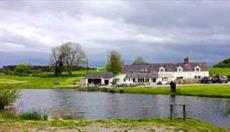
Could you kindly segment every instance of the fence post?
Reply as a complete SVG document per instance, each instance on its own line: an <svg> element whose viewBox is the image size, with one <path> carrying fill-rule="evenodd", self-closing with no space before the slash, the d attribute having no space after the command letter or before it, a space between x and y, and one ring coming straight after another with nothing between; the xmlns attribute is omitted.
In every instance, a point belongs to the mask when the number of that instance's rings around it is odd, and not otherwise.
<svg viewBox="0 0 230 132"><path fill-rule="evenodd" d="M170 104L170 118L171 122L173 118L173 106L174 105Z"/></svg>
<svg viewBox="0 0 230 132"><path fill-rule="evenodd" d="M186 120L186 105L183 105L183 120Z"/></svg>

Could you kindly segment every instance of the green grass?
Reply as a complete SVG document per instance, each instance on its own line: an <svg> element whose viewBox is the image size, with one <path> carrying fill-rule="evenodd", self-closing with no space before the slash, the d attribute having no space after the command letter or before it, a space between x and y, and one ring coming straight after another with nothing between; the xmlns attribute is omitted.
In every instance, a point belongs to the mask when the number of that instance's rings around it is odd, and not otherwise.
<svg viewBox="0 0 230 132"><path fill-rule="evenodd" d="M217 74L221 75L230 76L230 68L209 68L210 75L213 76L217 75Z"/></svg>
<svg viewBox="0 0 230 132"><path fill-rule="evenodd" d="M47 120L48 117L49 116L40 112L32 111L34 112L30 112L24 113L20 115L18 115L18 118L24 120Z"/></svg>
<svg viewBox="0 0 230 132"><path fill-rule="evenodd" d="M84 75L88 72L95 72L97 71L96 69L93 69L89 70L84 70L74 71L73 70L72 75L71 74L70 76L68 72L63 72L61 76L62 77L79 77L86 76ZM53 72L41 72L37 73L33 73L32 76L35 77L55 77ZM99 72L106 72L106 69L104 68L100 68L99 70L98 68L98 73Z"/></svg>
<svg viewBox="0 0 230 132"><path fill-rule="evenodd" d="M187 121L183 121L182 119L178 118L171 121L169 119L163 118L161 119L138 119L140 120L132 119L120 119L102 120L98 120L94 121L90 120L75 120L69 121L71 120L63 121L59 121L57 120L50 122L51 125L57 127L69 127L71 128L79 126L88 126L88 125L97 123L102 124L107 127L114 126L118 126L122 127L123 125L126 126L134 126L132 127L143 125L149 125L154 126L152 125L159 126L172 126L176 127L176 130L180 130L189 131L193 130L194 131L210 131L217 132L226 131L229 129L223 129L209 123L194 119L189 118Z"/></svg>
<svg viewBox="0 0 230 132"><path fill-rule="evenodd" d="M88 72L96 72L96 70L91 70L87 71L85 70L82 70L78 71L73 71L73 75L69 77L67 72L64 72L62 77L54 77L53 74L54 73L48 72L37 73L36 76L30 75L32 76L24 76L6 75L0 75L0 86L2 87L6 87L25 88L30 88L28 89L35 88L72 88L77 86L72 84L80 81L85 75ZM106 69L102 68L103 69L99 69L99 72L106 72Z"/></svg>
<svg viewBox="0 0 230 132"><path fill-rule="evenodd" d="M227 85L219 84L205 84L203 85L196 85L178 86L177 89L177 95L195 96L213 97L219 97L230 98L230 85L226 84ZM143 88L124 88L124 93L134 93L151 94L171 94L170 89L169 87L147 87Z"/></svg>
<svg viewBox="0 0 230 132"><path fill-rule="evenodd" d="M61 86L70 85L72 85L74 80L79 80L82 78L80 77L76 77L72 78L68 77L50 77L46 78L36 77L25 77L13 76L9 76L3 75L5 76L0 76L0 83L2 87L8 87L25 88L53 88Z"/></svg>
<svg viewBox="0 0 230 132"><path fill-rule="evenodd" d="M176 131L200 132L229 132L230 130L225 128L221 128L209 123L194 119L190 119L190 118L185 121L179 118L175 119L171 122L170 120L165 118L166 119L143 119L139 120L131 119L122 119L100 120L63 120L41 121L36 121L16 120L2 119L0 127L0 130L11 130L11 129L19 131L38 130L52 131L57 130L68 131L83 131L88 130L86 131L107 130L111 130L115 131L121 129L119 130L127 131L132 130L132 131L136 130L136 131L144 129L154 131L154 129L160 128L167 131L171 130Z"/></svg>

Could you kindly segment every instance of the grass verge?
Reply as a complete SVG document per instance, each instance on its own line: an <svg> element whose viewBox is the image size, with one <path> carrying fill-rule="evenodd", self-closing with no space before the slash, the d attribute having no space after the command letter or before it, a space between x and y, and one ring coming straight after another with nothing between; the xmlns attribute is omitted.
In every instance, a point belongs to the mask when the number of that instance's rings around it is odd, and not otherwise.
<svg viewBox="0 0 230 132"><path fill-rule="evenodd" d="M215 97L230 98L230 85L226 84L227 85L219 84L205 84L203 85L195 85L179 86L177 87L177 91L176 95L197 96L210 97ZM123 91L125 93L133 93L150 94L163 94L167 95L171 94L170 89L169 87L148 87L140 88L136 87L134 88L124 88ZM115 92L119 92L119 90L115 90Z"/></svg>

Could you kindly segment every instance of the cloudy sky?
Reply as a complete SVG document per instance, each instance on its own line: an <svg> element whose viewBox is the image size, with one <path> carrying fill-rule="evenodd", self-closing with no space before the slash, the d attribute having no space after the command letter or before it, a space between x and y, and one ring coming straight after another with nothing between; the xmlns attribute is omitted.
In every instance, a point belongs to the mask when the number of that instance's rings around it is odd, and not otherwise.
<svg viewBox="0 0 230 132"><path fill-rule="evenodd" d="M68 41L77 42L81 44L87 54L91 66L103 66L108 52L113 49L117 50L121 53L125 63L129 63L135 58L139 56L150 62L180 62L185 56L189 56L192 61L206 61L209 65L214 64L220 60L230 56L230 2L224 1L215 2L211 1L192 1L188 2L182 1L165 1L161 2L148 0L144 1L113 0L84 1L60 0L52 1L40 0L34 1L30 0L24 1L19 0L15 1L0 0L0 66L9 64L24 63L47 65L51 48Z"/></svg>

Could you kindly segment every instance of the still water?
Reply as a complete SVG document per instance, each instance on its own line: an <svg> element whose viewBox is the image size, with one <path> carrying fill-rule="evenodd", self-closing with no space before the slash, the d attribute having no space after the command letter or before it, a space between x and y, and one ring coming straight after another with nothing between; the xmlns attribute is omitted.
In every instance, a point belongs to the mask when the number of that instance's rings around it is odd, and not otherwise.
<svg viewBox="0 0 230 132"><path fill-rule="evenodd" d="M218 125L224 127L230 127L230 99L214 98L195 97L181 96L171 97L167 95L156 95L134 94L115 94L99 92L81 92L74 90L22 90L20 98L16 101L15 105L19 113L34 111L38 111L46 113L49 117L54 118L59 118L63 116L69 117L73 119L100 119L123 118L130 118L137 119L146 118L150 118L169 117L169 104L187 104L187 112L188 116L195 118L201 119ZM178 107L175 114L179 116L182 110Z"/></svg>

